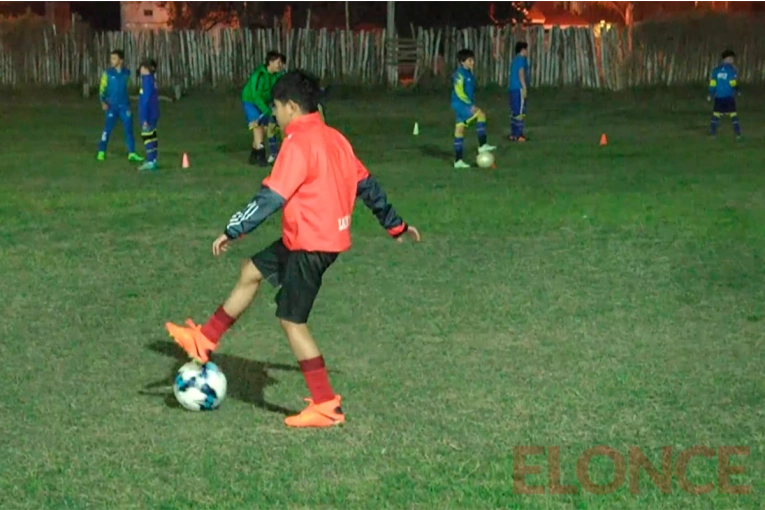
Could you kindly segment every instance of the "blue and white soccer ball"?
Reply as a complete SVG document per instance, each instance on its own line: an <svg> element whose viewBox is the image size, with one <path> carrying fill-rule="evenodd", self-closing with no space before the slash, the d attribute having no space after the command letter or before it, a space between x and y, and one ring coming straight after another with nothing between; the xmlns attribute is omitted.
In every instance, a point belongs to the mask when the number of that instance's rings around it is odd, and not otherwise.
<svg viewBox="0 0 765 510"><path fill-rule="evenodd" d="M216 364L209 362L203 365L191 360L180 368L173 385L174 394L179 403L185 408L192 411L207 411L217 409L224 399L227 391L227 381L225 376Z"/></svg>

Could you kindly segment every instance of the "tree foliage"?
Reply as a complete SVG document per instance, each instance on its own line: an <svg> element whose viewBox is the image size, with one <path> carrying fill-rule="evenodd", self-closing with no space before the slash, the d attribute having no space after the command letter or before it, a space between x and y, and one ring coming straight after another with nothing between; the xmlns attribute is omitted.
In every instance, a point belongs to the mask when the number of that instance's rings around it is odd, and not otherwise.
<svg viewBox="0 0 765 510"><path fill-rule="evenodd" d="M619 14L624 22L625 25L632 26L635 22L635 5L638 0L592 0L592 4L599 6Z"/></svg>
<svg viewBox="0 0 765 510"><path fill-rule="evenodd" d="M264 22L259 2L208 2L174 1L172 2L159 2L160 6L168 11L169 17L169 25L175 29L187 29L208 30L217 25L237 25L243 27L259 26Z"/></svg>
<svg viewBox="0 0 765 510"><path fill-rule="evenodd" d="M489 9L489 18L493 24L502 26L507 25L513 25L524 22L528 19L529 11L534 2L526 2L514 1L512 2L500 2L499 5L491 2Z"/></svg>
<svg viewBox="0 0 765 510"><path fill-rule="evenodd" d="M620 16L622 20L627 27L627 47L631 53L632 51L632 30L635 24L635 5L638 0L591 0L590 5L604 8L616 13Z"/></svg>

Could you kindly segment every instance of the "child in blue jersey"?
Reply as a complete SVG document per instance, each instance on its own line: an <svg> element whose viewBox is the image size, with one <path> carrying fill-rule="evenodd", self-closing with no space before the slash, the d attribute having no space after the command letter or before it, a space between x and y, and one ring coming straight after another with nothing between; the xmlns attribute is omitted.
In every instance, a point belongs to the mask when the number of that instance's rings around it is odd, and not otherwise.
<svg viewBox="0 0 765 510"><path fill-rule="evenodd" d="M456 117L454 136L454 145L455 157L454 168L467 168L471 166L463 160L464 140L465 128L475 120L479 145L479 153L495 151L496 147L487 144L486 123L486 114L474 103L475 81L473 71L475 64L475 55L470 49L461 49L457 55L459 64L452 77L451 105Z"/></svg>
<svg viewBox="0 0 765 510"><path fill-rule="evenodd" d="M516 43L515 48L515 56L512 61L510 69L509 82L509 102L511 113L511 122L509 140L515 142L524 142L527 140L524 133L527 101L528 85L530 78L528 60L528 43L521 41Z"/></svg>
<svg viewBox="0 0 765 510"><path fill-rule="evenodd" d="M141 133L144 144L146 156L144 164L138 168L141 171L155 171L157 168L158 146L157 124L160 116L159 107L159 98L155 78L157 64L155 60L151 59L146 59L141 64L139 73L141 86L139 100L139 120L141 127Z"/></svg>
<svg viewBox="0 0 765 510"><path fill-rule="evenodd" d="M134 162L144 161L135 151L135 144L131 110L128 92L128 86L131 72L124 66L124 52L120 50L113 50L110 55L110 61L111 67L102 73L99 89L99 96L105 116L105 126L98 147L97 159L101 161L105 160L108 141L111 133L119 119L123 125L128 154L128 160Z"/></svg>
<svg viewBox="0 0 765 510"><path fill-rule="evenodd" d="M711 135L715 136L722 116L730 115L735 134L737 138L741 138L741 129L737 113L735 96L738 95L738 91L737 72L734 66L735 53L731 50L726 50L721 54L722 62L712 70L709 86L709 90L707 101L711 101L714 97L714 106L710 129Z"/></svg>

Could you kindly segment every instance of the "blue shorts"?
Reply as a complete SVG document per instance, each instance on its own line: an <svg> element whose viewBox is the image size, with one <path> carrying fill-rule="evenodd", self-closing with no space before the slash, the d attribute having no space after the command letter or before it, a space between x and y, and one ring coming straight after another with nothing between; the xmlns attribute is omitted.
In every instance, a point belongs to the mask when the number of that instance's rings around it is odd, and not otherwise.
<svg viewBox="0 0 765 510"><path fill-rule="evenodd" d="M714 98L714 113L725 114L731 114L736 113L736 104L735 97Z"/></svg>
<svg viewBox="0 0 765 510"><path fill-rule="evenodd" d="M471 112L472 106L463 103L455 104L453 103L451 106L455 114L455 124L461 124L468 125L475 120L475 114Z"/></svg>
<svg viewBox="0 0 765 510"><path fill-rule="evenodd" d="M527 102L522 96L522 92L519 90L509 90L509 105L512 117L525 117L526 114Z"/></svg>
<svg viewBox="0 0 765 510"><path fill-rule="evenodd" d="M254 122L258 122L258 125L265 126L272 122L273 117L266 117L261 120L262 113L254 104L246 102L242 103L247 124L249 125Z"/></svg>

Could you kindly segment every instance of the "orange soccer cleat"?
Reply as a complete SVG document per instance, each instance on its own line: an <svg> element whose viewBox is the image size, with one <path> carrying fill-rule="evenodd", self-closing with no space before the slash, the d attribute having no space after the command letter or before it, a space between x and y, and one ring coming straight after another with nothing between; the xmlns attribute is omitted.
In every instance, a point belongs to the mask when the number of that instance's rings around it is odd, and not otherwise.
<svg viewBox="0 0 765 510"><path fill-rule="evenodd" d="M171 337L173 337L176 343L184 349L189 356L204 364L208 362L210 355L215 349L217 345L208 339L201 331L201 326L196 325L190 318L186 322L187 326L180 326L169 322L165 324L167 330Z"/></svg>
<svg viewBox="0 0 765 510"><path fill-rule="evenodd" d="M341 397L336 395L333 400L319 404L314 404L310 398L304 399L309 405L299 414L285 418L285 424L290 427L301 428L322 428L342 425L345 421L345 417L340 406Z"/></svg>

